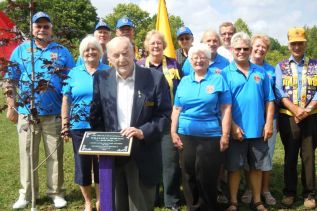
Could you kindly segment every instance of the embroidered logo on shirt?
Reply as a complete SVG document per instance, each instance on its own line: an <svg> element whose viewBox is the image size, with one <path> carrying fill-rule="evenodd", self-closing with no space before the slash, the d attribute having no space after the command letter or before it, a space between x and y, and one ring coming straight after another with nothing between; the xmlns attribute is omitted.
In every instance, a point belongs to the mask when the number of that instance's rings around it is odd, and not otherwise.
<svg viewBox="0 0 317 211"><path fill-rule="evenodd" d="M206 93L209 94L213 93L214 91L214 86L210 85L206 86Z"/></svg>
<svg viewBox="0 0 317 211"><path fill-rule="evenodd" d="M261 80L260 76L259 75L255 75L254 78L254 79L256 82L260 82Z"/></svg>

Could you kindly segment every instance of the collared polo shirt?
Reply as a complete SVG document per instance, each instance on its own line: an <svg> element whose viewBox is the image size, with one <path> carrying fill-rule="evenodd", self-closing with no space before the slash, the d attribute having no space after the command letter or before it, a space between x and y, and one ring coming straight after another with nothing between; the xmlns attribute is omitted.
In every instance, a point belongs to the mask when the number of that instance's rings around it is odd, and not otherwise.
<svg viewBox="0 0 317 211"><path fill-rule="evenodd" d="M88 119L90 112L90 107L92 99L93 91L93 76L89 73L84 65L81 65L74 68L70 71L68 75L68 79L65 81L65 85L63 86L62 93L70 98L71 105L70 106L70 129L90 129L89 119ZM97 71L106 70L110 68L109 66L101 63L100 62Z"/></svg>
<svg viewBox="0 0 317 211"><path fill-rule="evenodd" d="M200 82L195 81L195 72L191 72L190 75L183 77L177 89L175 99L174 106L181 107L182 109L180 113L178 124L178 133L186 135L189 135L205 137L216 137L221 136L222 132L221 127L221 118L219 106L226 104L231 104L231 95L227 84L221 74L218 74L208 71L205 76Z"/></svg>
<svg viewBox="0 0 317 211"><path fill-rule="evenodd" d="M257 138L262 137L263 130L265 122L265 115L266 103L274 100L275 99L269 77L263 68L257 65L250 63L249 71L247 77L239 70L238 70L235 62L233 62L221 72L226 80L230 89L232 97L232 116L233 120L244 132L244 138Z"/></svg>
<svg viewBox="0 0 317 211"><path fill-rule="evenodd" d="M211 62L208 67L208 70L213 71L216 69L222 69L229 65L229 61L225 58L219 54L217 54L214 60L214 61ZM187 58L182 68L183 74L184 76L188 75L192 72L194 71L194 70L189 60L189 58Z"/></svg>
<svg viewBox="0 0 317 211"><path fill-rule="evenodd" d="M75 66L74 60L70 52L63 46L54 42L49 43L47 47L43 49L37 47L34 41L33 42L34 61L35 79L34 86L36 90L35 96L35 107L39 115L60 115L61 110L62 94L61 92L62 88L62 81L68 73L71 68ZM5 77L8 79L12 79L18 82L20 100L19 98L20 105L18 107L18 113L26 115L30 113L30 106L29 102L31 94L31 83L32 85L31 77L32 73L31 52L31 41L26 41L18 46L13 52L11 56L10 61L19 65L17 66L10 67L8 72Z"/></svg>

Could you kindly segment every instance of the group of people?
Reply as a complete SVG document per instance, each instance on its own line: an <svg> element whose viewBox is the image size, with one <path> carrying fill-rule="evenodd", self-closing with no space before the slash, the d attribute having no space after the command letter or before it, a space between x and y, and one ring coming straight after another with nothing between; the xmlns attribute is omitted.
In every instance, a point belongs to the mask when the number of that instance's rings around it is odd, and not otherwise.
<svg viewBox="0 0 317 211"><path fill-rule="evenodd" d="M52 40L52 25L50 17L45 12L38 12L32 17L33 40L24 42L15 49L10 60L16 64L8 69L5 86L8 106L7 118L17 124L20 158L20 181L22 186L18 200L13 205L14 209L25 208L31 200L30 151L33 156L33 165L38 166L39 143L43 138L46 160L48 196L52 198L55 208L66 207L63 171L63 141L72 140L75 165L75 183L79 185L85 202L84 209L88 211L93 210L91 185L95 182L96 198L96 209L100 211L99 176L98 155L80 155L78 151L85 131L120 131L122 135L133 139L131 157L115 157L114 167L115 171L115 209L119 211L134 210L154 210L161 182L164 190L164 206L174 211L180 210L181 182L188 210L223 210L219 203L226 203L228 211L238 210L238 194L241 170L245 171L246 189L241 198L242 202L251 204L255 210L267 210L266 205L274 205L276 201L269 189L270 176L277 131L279 130L285 153L284 160L284 186L282 203L289 207L296 201L298 153L301 157L304 206L310 209L316 207L315 196L315 162L317 103L317 60L305 58L306 38L304 28L291 28L288 32L290 58L281 61L275 68L266 62L265 58L270 46L270 39L265 35L255 35L251 38L243 32L237 32L233 24L228 21L220 25L219 32L209 29L204 32L200 43L193 45L194 36L190 29L184 26L177 30L177 40L180 48L176 50L176 59L165 56L164 51L167 45L163 34L155 30L149 31L145 36L144 47L147 57L140 58L134 42L135 26L129 18L123 17L116 22L116 38L111 39L111 29L104 21L98 22L93 35L89 35L82 40L79 47L80 55L76 63L68 50ZM35 197L39 199L38 177L35 173L34 187ZM228 199L221 183L226 183L229 191ZM34 57L35 76L32 76L32 53ZM29 103L33 94L33 108ZM32 140L34 149L29 149Z"/></svg>

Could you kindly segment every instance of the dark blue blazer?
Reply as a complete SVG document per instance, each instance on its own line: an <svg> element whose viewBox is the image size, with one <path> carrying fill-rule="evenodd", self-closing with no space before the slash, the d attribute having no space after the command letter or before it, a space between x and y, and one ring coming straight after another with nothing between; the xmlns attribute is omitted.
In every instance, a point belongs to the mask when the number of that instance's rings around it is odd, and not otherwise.
<svg viewBox="0 0 317 211"><path fill-rule="evenodd" d="M131 159L135 160L139 170L141 180L144 184L153 185L158 184L161 179L162 164L161 157L161 149L160 142L164 127L169 124L172 107L169 89L167 82L163 74L159 71L153 70L136 65L135 70L135 80L133 104L131 121L130 126L142 129L144 136L144 140L138 140L134 138L132 146ZM92 129L96 131L118 131L117 104L117 89L116 70L112 68L109 70L96 72L94 77L93 98L91 109L91 116L90 121ZM117 161L123 160L128 158L115 157ZM122 162L115 162L117 165Z"/></svg>

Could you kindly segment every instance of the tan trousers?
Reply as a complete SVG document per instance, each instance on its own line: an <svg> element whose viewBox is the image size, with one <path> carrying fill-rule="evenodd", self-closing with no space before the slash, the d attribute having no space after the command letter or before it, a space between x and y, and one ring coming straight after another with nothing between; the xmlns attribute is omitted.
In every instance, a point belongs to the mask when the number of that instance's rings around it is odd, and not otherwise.
<svg viewBox="0 0 317 211"><path fill-rule="evenodd" d="M56 149L56 151L46 160L47 191L47 195L51 196L54 195L63 196L64 192L63 185L64 181L63 168L63 142L60 136L61 124L61 118L52 115L50 116L40 116L40 123L34 127L35 133L33 140L33 165L35 169L38 164L39 158L39 146L42 137L46 157ZM19 115L19 118L17 127L19 139L20 165L20 180L22 187L19 191L21 199L31 200L31 182L30 153L31 133L29 125L27 120L27 116L23 115ZM34 175L35 192L37 198L39 195L39 185L37 171Z"/></svg>

